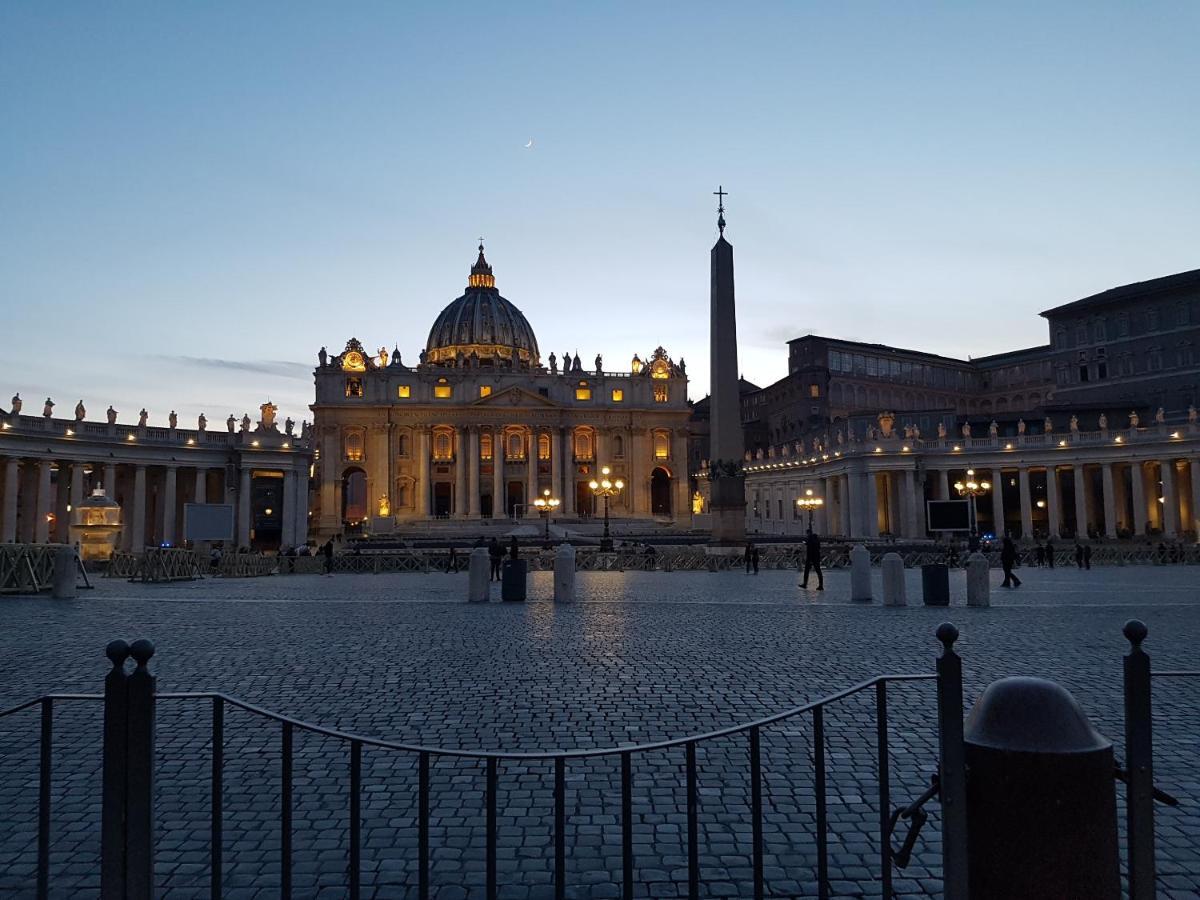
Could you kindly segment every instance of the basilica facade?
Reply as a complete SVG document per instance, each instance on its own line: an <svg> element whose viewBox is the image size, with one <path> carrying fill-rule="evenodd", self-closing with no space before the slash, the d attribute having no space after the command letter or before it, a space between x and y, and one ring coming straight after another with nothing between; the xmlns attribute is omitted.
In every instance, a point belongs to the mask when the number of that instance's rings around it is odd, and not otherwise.
<svg viewBox="0 0 1200 900"><path fill-rule="evenodd" d="M465 291L438 314L416 365L406 365L398 348L372 350L353 337L334 355L322 348L315 374L314 437L317 507L311 520L319 537L358 531L385 533L402 524L438 519L478 520L537 516L535 499L558 499L556 519L586 518L602 512L588 485L606 465L625 488L609 502L612 516L688 524L690 513L687 466L689 405L685 361L674 362L661 346L643 360L638 354L620 371L605 370L601 355L587 364L576 354L542 356L534 331L520 310L500 294L481 245Z"/></svg>

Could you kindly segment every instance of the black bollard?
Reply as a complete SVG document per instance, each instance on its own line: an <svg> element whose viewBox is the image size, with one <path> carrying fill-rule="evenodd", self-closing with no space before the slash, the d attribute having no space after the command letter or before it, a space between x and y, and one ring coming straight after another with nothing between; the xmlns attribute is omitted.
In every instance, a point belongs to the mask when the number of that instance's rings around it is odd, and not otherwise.
<svg viewBox="0 0 1200 900"><path fill-rule="evenodd" d="M1016 677L993 682L976 702L965 728L969 894L972 900L1022 900L1033 897L1085 897L1091 900L1118 900L1120 884L1112 742L1097 733L1071 694L1055 683L1038 678Z"/></svg>

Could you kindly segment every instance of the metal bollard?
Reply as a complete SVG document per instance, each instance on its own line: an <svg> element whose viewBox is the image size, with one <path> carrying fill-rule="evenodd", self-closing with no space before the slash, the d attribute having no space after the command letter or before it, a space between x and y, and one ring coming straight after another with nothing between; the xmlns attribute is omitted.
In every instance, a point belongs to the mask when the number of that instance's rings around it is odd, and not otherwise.
<svg viewBox="0 0 1200 900"><path fill-rule="evenodd" d="M73 547L67 546L61 546L56 549L54 555L52 595L56 599L75 599L77 595L76 568L76 553Z"/></svg>
<svg viewBox="0 0 1200 900"><path fill-rule="evenodd" d="M526 597L526 581L528 562L523 559L504 559L501 571L501 601L524 601Z"/></svg>
<svg viewBox="0 0 1200 900"><path fill-rule="evenodd" d="M1038 678L1016 677L999 680L986 689L968 716L964 736L967 777L967 839L969 896L974 900L1023 900L1030 897L1086 897L1090 900L1118 900L1120 893L1113 745L1095 730L1071 694L1055 683Z"/></svg>
<svg viewBox="0 0 1200 900"><path fill-rule="evenodd" d="M882 575L883 606L907 606L904 565L899 553L889 552L883 557L881 567Z"/></svg>
<svg viewBox="0 0 1200 900"><path fill-rule="evenodd" d="M490 560L487 548L483 547L477 547L470 552L468 566L469 575L468 584L468 602L487 602L490 598Z"/></svg>
<svg viewBox="0 0 1200 900"><path fill-rule="evenodd" d="M968 557L966 569L967 579L967 605L973 607L990 607L990 592L989 569L987 558L981 552L975 552Z"/></svg>
<svg viewBox="0 0 1200 900"><path fill-rule="evenodd" d="M872 601L872 595L869 551L861 544L857 544L850 550L851 576L851 601Z"/></svg>
<svg viewBox="0 0 1200 900"><path fill-rule="evenodd" d="M922 572L922 588L923 602L925 606L949 606L949 567L943 564L926 564L921 566Z"/></svg>
<svg viewBox="0 0 1200 900"><path fill-rule="evenodd" d="M576 554L575 548L568 543L563 543L556 549L554 564L554 601L571 601L575 598Z"/></svg>

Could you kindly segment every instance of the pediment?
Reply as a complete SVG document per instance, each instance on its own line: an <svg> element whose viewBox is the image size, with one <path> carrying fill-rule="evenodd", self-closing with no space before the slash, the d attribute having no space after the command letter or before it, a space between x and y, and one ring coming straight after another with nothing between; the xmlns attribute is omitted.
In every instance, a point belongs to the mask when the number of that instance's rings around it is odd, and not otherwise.
<svg viewBox="0 0 1200 900"><path fill-rule="evenodd" d="M478 399L473 405L483 407L512 407L529 406L541 408L559 408L559 405L548 398L518 386L513 386L492 394L487 397Z"/></svg>

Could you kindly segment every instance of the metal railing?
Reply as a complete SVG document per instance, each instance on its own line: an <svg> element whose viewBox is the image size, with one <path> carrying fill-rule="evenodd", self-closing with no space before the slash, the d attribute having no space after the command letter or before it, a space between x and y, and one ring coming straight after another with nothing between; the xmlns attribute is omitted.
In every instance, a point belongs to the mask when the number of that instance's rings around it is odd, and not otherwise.
<svg viewBox="0 0 1200 900"><path fill-rule="evenodd" d="M53 576L55 553L64 545L58 544L0 544L0 593L37 593L50 588Z"/></svg>

